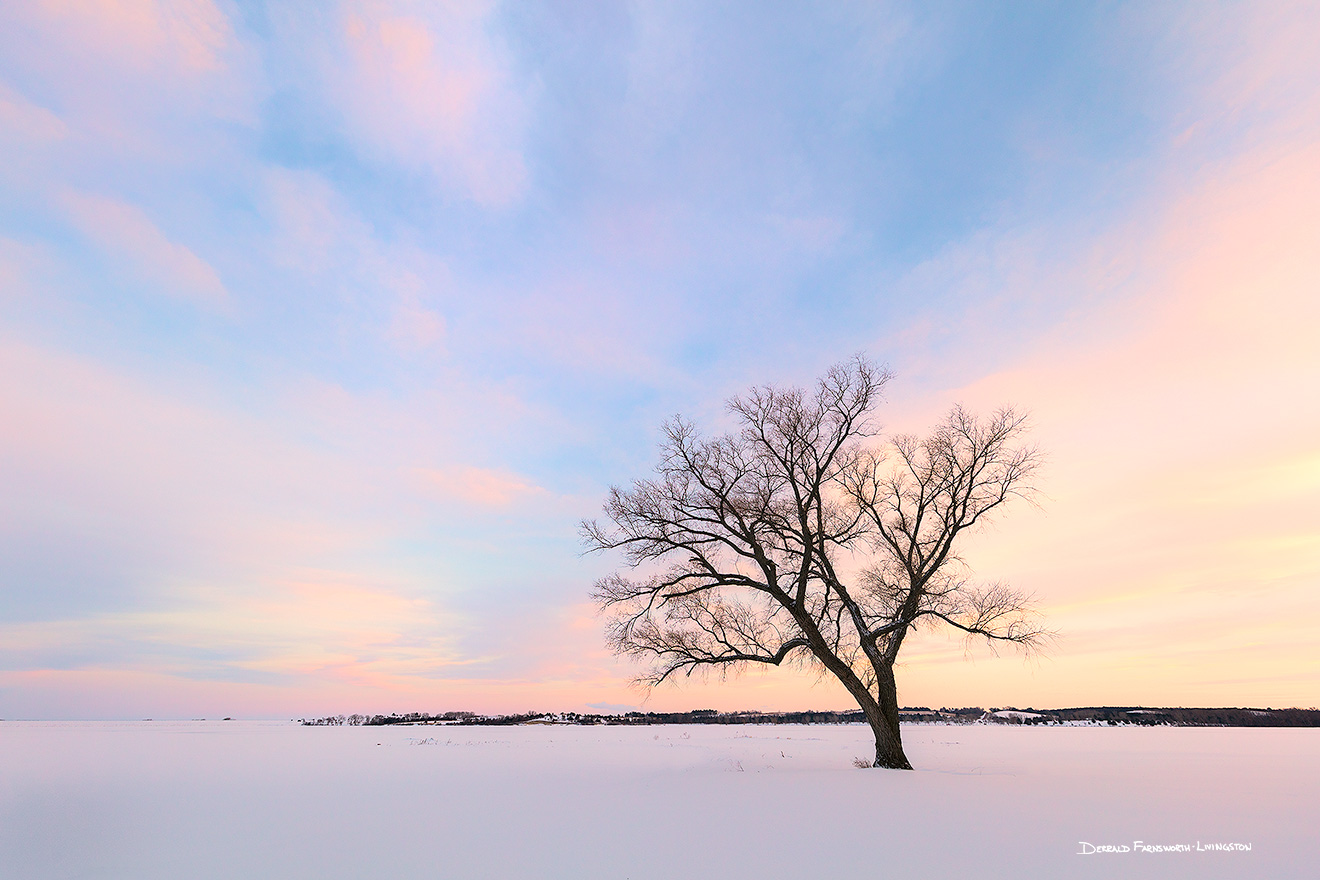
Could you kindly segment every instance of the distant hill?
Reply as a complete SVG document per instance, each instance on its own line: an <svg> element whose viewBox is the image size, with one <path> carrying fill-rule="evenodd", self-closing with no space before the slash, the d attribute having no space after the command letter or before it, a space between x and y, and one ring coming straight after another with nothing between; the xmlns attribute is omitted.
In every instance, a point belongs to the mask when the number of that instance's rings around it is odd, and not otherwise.
<svg viewBox="0 0 1320 880"><path fill-rule="evenodd" d="M909 723L1052 725L1083 726L1100 725L1258 727L1320 727L1320 709L1089 707L1060 709L1006 708L984 709L980 707L950 708L909 707L900 709L901 720ZM728 712L705 709L684 712L599 714L570 712L491 715L462 712L333 716L300 720L305 726L370 726L436 724L495 726L525 724L632 725L701 724L831 724L864 723L862 711Z"/></svg>

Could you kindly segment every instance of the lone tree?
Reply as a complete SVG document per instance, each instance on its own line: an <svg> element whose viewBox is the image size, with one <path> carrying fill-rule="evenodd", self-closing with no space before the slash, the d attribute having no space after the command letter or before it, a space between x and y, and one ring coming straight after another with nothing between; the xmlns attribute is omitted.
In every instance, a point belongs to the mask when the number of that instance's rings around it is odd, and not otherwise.
<svg viewBox="0 0 1320 880"><path fill-rule="evenodd" d="M1002 585L972 583L955 552L955 544L1013 497L1029 497L1040 456L1035 447L1019 444L1025 417L1007 408L981 419L956 406L928 437L896 436L884 445L865 442L876 435L872 416L891 373L859 356L829 370L813 389L762 387L729 401L728 409L742 427L736 432L706 440L682 417L666 423L656 477L611 489L604 510L610 524L588 521L581 526L589 550L621 550L632 574L615 573L596 582L595 597L609 617L608 637L616 652L646 659L651 668L639 681L650 686L698 671L736 672L752 664L799 664L830 673L855 697L875 735L875 767L912 769L901 744L894 666L907 634L919 625L947 625L990 642L1010 642L1030 651L1047 639L1026 596Z"/></svg>

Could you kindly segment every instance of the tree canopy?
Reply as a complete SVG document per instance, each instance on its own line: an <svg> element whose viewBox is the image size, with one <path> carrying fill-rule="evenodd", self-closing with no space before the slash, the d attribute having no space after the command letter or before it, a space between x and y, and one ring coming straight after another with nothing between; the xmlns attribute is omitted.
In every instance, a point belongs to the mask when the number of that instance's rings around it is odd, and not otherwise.
<svg viewBox="0 0 1320 880"><path fill-rule="evenodd" d="M975 583L955 552L960 537L981 526L1012 498L1031 498L1040 451L1020 442L1027 420L1009 407L980 418L957 405L927 437L897 436L879 443L874 414L891 373L860 356L830 369L812 389L761 387L728 401L739 430L709 439L681 417L666 423L655 477L611 489L603 510L609 523L585 522L582 529L589 549L620 551L629 569L598 580L594 596L609 617L608 636L614 650L646 661L642 682L652 685L699 671L733 672L750 665L798 663L835 676L860 705L876 736L876 766L910 769L901 745L894 666L907 633L921 625L946 625L989 642L1039 649L1049 637L1026 596L1001 583Z"/></svg>

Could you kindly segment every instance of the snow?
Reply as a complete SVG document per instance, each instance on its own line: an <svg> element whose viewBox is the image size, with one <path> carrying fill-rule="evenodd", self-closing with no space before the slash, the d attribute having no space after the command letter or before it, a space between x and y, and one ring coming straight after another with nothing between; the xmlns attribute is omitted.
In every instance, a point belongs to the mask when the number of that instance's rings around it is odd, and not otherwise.
<svg viewBox="0 0 1320 880"><path fill-rule="evenodd" d="M64 723L0 722L0 876L47 878L674 878L797 878L859 872L878 877L1305 877L1319 820L1320 730L979 725L909 725L903 733L916 773L855 769L852 760L870 753L868 730L862 725L407 727L302 727L281 722ZM1198 845L1251 844L1197 851Z"/></svg>

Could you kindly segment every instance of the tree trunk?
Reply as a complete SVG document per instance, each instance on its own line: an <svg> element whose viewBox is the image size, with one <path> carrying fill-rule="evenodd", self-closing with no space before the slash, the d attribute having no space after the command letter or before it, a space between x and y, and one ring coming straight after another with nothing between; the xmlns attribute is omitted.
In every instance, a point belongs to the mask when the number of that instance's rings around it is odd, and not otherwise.
<svg viewBox="0 0 1320 880"><path fill-rule="evenodd" d="M824 666L835 675L858 703L874 733L876 745L876 755L873 767L891 769L909 770L913 769L902 748L898 712L896 685L891 661L883 655L872 655L871 659L877 680L877 694L872 694L863 681L824 644L817 630L813 639L820 646L812 648ZM812 633L815 623L808 618L800 621L804 631Z"/></svg>
<svg viewBox="0 0 1320 880"><path fill-rule="evenodd" d="M892 668L885 666L877 677L878 701L865 713L874 732L876 744L876 756L873 766L879 768L911 770L912 766L904 754L901 742L896 686Z"/></svg>

